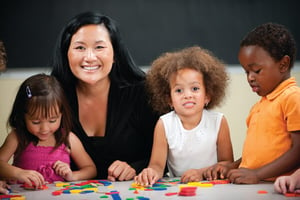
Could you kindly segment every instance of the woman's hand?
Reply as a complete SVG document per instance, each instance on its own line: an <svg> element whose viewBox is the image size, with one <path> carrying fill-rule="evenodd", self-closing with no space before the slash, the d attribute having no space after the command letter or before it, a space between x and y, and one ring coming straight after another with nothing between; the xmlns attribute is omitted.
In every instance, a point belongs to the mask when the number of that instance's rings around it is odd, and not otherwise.
<svg viewBox="0 0 300 200"><path fill-rule="evenodd" d="M130 166L130 165L125 162L124 162L117 160L118 161L113 162L108 169L108 175L107 179L110 181L117 181L115 180L123 181L132 180L136 174L136 173L135 169Z"/></svg>

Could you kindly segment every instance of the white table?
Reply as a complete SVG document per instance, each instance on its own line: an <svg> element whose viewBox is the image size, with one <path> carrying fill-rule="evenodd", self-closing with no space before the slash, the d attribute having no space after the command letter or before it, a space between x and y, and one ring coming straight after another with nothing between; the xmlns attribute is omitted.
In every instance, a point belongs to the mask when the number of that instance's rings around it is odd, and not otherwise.
<svg viewBox="0 0 300 200"><path fill-rule="evenodd" d="M156 191L152 191L138 190L138 194L133 193L136 190L129 190L131 187L132 181L125 181L123 182L114 182L109 186L98 186L98 189L101 193L73 194L63 194L56 196L52 195L52 192L62 189L57 187L53 184L48 184L48 189L44 190L25 190L18 185L12 185L13 191L18 190L18 193L10 193L13 194L24 195L27 200L69 199L76 200L100 199L105 199L109 200L114 199L111 195L107 195L109 198L99 198L105 195L105 192L109 192L115 190L120 193L119 194L120 199L124 200L129 199L133 199L137 200L137 197L143 197L148 198L154 200L197 200L239 200L276 200L289 199L293 200L300 199L300 197L287 197L274 191L273 182L247 185L225 184L217 184L211 187L197 187L196 196L178 196L180 195L167 196L164 194L169 193L174 193L179 192L179 186L182 184L174 184L173 186L167 187L167 190ZM258 191L265 191L268 193L262 194L258 193Z"/></svg>

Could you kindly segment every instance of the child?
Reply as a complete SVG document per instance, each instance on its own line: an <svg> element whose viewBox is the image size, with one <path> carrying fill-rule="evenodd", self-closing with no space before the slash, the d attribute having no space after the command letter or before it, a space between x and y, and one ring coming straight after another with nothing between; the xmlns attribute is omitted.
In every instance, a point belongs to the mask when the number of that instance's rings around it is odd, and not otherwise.
<svg viewBox="0 0 300 200"><path fill-rule="evenodd" d="M233 162L233 153L228 124L223 114L209 110L220 104L225 94L228 78L224 65L208 51L199 47L190 47L177 52L167 53L163 55L153 62L152 66L147 75L147 83L152 99L152 104L155 110L162 113L168 113L161 116L156 125L154 133L154 142L149 166L134 178L137 184L148 186L153 184L159 179L163 177L166 162L171 177L181 177L181 182L199 181L203 179L206 167L218 163Z"/></svg>
<svg viewBox="0 0 300 200"><path fill-rule="evenodd" d="M78 138L71 132L70 111L62 89L59 83L54 77L43 74L38 74L28 78L22 83L16 96L8 122L12 129L1 148L0 149L0 176L8 180L15 180L39 187L47 182L60 181L73 181L92 178L96 176L96 167L89 156ZM71 157L80 169L77 171L71 171L69 164ZM13 155L14 156L13 165L7 163Z"/></svg>
<svg viewBox="0 0 300 200"><path fill-rule="evenodd" d="M210 176L216 178L218 173L229 178L231 182L251 184L257 183L262 180L272 180L276 177L295 170L299 163L300 141L300 105L299 101L300 97L300 89L296 84L295 78L290 76L290 72L294 64L296 52L296 44L290 32L282 25L271 23L267 23L259 26L246 35L246 36L241 42L238 57L240 62L246 73L248 82L253 92L256 92L262 98L252 108L247 119L247 134L243 149L242 158L227 166L215 166Z"/></svg>
<svg viewBox="0 0 300 200"><path fill-rule="evenodd" d="M5 195L9 194L9 192L10 186L5 182L7 181L0 180L0 194L7 194Z"/></svg>
<svg viewBox="0 0 300 200"><path fill-rule="evenodd" d="M277 178L274 184L274 187L277 192L282 193L284 194L288 192L293 193L300 193L300 167L299 169L292 174L293 175L287 176L282 176Z"/></svg>

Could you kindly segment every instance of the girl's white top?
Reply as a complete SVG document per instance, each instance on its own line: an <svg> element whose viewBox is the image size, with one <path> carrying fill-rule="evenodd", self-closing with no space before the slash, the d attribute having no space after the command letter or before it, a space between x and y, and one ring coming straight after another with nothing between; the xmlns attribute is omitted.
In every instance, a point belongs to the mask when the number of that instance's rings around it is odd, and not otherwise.
<svg viewBox="0 0 300 200"><path fill-rule="evenodd" d="M180 119L174 110L170 112L161 116L164 126L169 150L168 148L167 164L169 171L171 177L180 177L183 173L189 169L197 169L210 166L217 163L217 140L220 126L223 115L222 113L211 111L204 109L202 115L201 121L196 127L191 130L186 130L183 126Z"/></svg>

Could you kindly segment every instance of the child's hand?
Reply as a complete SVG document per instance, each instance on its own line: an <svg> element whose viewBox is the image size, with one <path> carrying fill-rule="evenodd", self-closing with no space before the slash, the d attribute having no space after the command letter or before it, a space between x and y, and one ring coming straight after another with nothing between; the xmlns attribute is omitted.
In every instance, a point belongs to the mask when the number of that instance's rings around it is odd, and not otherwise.
<svg viewBox="0 0 300 200"><path fill-rule="evenodd" d="M34 185L37 188L39 188L46 183L45 182L43 175L38 172L34 170L26 170L20 169L17 173L16 178L18 181L26 184L30 186Z"/></svg>
<svg viewBox="0 0 300 200"><path fill-rule="evenodd" d="M8 185L7 184L5 181L1 181L0 179L0 193L5 194L7 195L9 192L9 190L7 190L11 187Z"/></svg>
<svg viewBox="0 0 300 200"><path fill-rule="evenodd" d="M56 174L57 174L63 178L68 181L73 181L73 173L69 165L70 164L65 163L61 161L57 161L53 164L53 168Z"/></svg>
<svg viewBox="0 0 300 200"><path fill-rule="evenodd" d="M209 181L220 179L225 179L227 175L227 174L230 169L228 166L222 164L218 164L218 163L214 165L210 167L209 167L202 173L204 178Z"/></svg>
<svg viewBox="0 0 300 200"><path fill-rule="evenodd" d="M257 175L256 171L252 169L242 168L238 168L240 169L234 169L229 171L227 176L230 181L230 182L238 184L254 184L259 183L260 180L258 176Z"/></svg>
<svg viewBox="0 0 300 200"><path fill-rule="evenodd" d="M277 192L282 193L284 194L288 192L294 193L300 193L300 189L297 189L297 186L298 188L300 184L300 180L297 180L297 178L293 176L282 176L277 178L274 184L274 187Z"/></svg>
<svg viewBox="0 0 300 200"><path fill-rule="evenodd" d="M151 186L159 179L159 175L158 174L154 169L150 168L145 168L139 175L134 178L135 182L140 185L143 186Z"/></svg>
<svg viewBox="0 0 300 200"><path fill-rule="evenodd" d="M203 170L197 169L190 169L183 173L183 175L181 177L181 182L185 183L190 182L197 182L203 180L202 171Z"/></svg>

